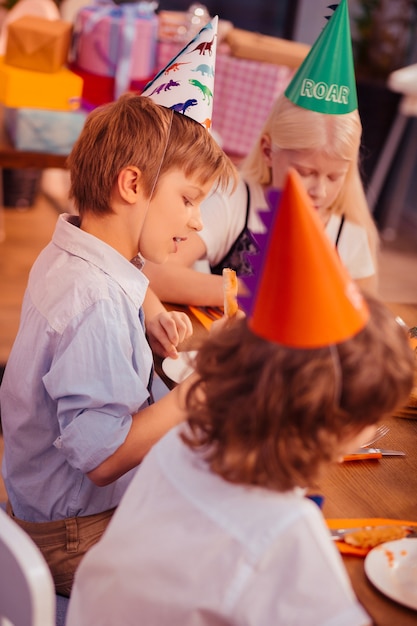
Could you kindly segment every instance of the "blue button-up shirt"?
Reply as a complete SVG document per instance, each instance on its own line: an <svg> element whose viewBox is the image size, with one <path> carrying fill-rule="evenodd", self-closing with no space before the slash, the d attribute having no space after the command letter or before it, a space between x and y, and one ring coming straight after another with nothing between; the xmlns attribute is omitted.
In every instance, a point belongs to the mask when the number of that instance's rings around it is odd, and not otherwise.
<svg viewBox="0 0 417 626"><path fill-rule="evenodd" d="M85 475L111 455L124 442L131 425L132 415L149 401L148 385L152 366L152 355L139 315L148 283L142 272L110 246L78 228L78 218L74 216L60 216L51 242L38 257L31 271L23 303L20 327L8 361L0 393L2 421L5 445L3 465L3 474L9 498L16 516L22 519L39 522L80 515L89 515L109 509L117 505L133 475L133 469L109 486L97 487Z"/></svg>

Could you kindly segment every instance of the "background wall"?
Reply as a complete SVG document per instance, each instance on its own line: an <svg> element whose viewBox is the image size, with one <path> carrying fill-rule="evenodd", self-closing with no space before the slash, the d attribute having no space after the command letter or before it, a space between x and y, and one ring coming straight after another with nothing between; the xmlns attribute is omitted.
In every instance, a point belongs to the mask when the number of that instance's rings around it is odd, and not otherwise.
<svg viewBox="0 0 417 626"><path fill-rule="evenodd" d="M325 15L330 15L334 12L327 7L332 4L337 4L339 0L298 0L296 15L294 22L293 35L294 40L312 45L327 22ZM357 5L355 0L349 0L348 3L350 16L355 15ZM353 35L353 29L351 24L352 33Z"/></svg>
<svg viewBox="0 0 417 626"><path fill-rule="evenodd" d="M309 44L314 42L326 22L325 17L333 12L327 8L330 4L337 3L338 0L205 0L201 3L206 6L212 16L217 14L223 19L231 21L238 28L298 41ZM169 10L186 11L191 4L191 0L159 0L159 10ZM356 0L349 0L349 9L352 16L356 4Z"/></svg>
<svg viewBox="0 0 417 626"><path fill-rule="evenodd" d="M291 39L298 2L297 0L203 0L202 4L207 7L211 15L218 15L222 19L231 21L235 27L270 35ZM159 0L159 10L171 10L186 11L191 4L191 0Z"/></svg>

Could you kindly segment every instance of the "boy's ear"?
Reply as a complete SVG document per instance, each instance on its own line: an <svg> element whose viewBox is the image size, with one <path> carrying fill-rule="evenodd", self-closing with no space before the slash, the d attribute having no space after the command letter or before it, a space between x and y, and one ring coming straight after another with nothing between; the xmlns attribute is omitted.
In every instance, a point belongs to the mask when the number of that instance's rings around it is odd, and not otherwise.
<svg viewBox="0 0 417 626"><path fill-rule="evenodd" d="M118 174L118 186L119 192L123 200L130 204L137 202L141 189L141 171L135 166L127 166Z"/></svg>

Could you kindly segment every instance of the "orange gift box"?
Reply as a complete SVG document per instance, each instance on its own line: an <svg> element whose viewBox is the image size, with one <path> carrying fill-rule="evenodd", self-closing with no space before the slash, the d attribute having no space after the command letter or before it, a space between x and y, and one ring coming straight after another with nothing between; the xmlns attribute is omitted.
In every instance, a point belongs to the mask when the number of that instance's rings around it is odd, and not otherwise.
<svg viewBox="0 0 417 626"><path fill-rule="evenodd" d="M82 78L64 67L54 73L32 71L15 67L4 63L4 59L0 57L0 102L9 107L17 108L21 107L49 109L65 111L79 109L82 94L83 84Z"/></svg>
<svg viewBox="0 0 417 626"><path fill-rule="evenodd" d="M230 47L233 56L240 58L286 66L295 70L299 66L306 56L310 49L310 45L239 29L233 27L226 35L225 40Z"/></svg>
<svg viewBox="0 0 417 626"><path fill-rule="evenodd" d="M40 72L55 73L67 62L71 42L72 30L72 23L61 20L49 20L45 18L32 15L26 15L9 24L5 55L6 64L16 67Z"/></svg>

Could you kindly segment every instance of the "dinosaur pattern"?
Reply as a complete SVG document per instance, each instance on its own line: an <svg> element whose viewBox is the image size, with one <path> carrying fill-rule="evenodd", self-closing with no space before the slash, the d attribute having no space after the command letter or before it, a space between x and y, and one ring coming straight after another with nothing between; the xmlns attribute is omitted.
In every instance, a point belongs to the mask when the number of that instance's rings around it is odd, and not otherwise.
<svg viewBox="0 0 417 626"><path fill-rule="evenodd" d="M207 104L210 104L213 97L213 93L212 92L207 86L203 84L199 81L195 79L189 79L189 83L194 86L198 88L201 92L203 96L203 101L207 100Z"/></svg>
<svg viewBox="0 0 417 626"><path fill-rule="evenodd" d="M212 54L212 50L216 35L214 35L211 41L207 42L202 42L197 45L194 49L189 52L190 53L194 52L198 50L199 51L199 55L203 55L204 56L207 52L210 57Z"/></svg>
<svg viewBox="0 0 417 626"><path fill-rule="evenodd" d="M174 72L179 71L181 65L185 65L191 63L189 62L183 62L185 63L179 62L175 62L177 63L173 63L166 68L164 73L167 75L171 72Z"/></svg>
<svg viewBox="0 0 417 626"><path fill-rule="evenodd" d="M214 67L206 64L201 64L196 67L197 68L190 70L193 72L200 72L202 76L214 77Z"/></svg>
<svg viewBox="0 0 417 626"><path fill-rule="evenodd" d="M167 91L171 89L172 87L176 87L180 85L180 83L171 79L167 83L163 83L154 89L149 95L150 96L154 94L160 94L162 90L163 91Z"/></svg>
<svg viewBox="0 0 417 626"><path fill-rule="evenodd" d="M206 25L195 38L163 68L159 72L156 76L145 88L141 95L150 96L157 103L179 113L184 114L201 124L207 129L211 128L213 97L214 89L215 67L217 32L217 25L218 17Z"/></svg>
<svg viewBox="0 0 417 626"><path fill-rule="evenodd" d="M198 104L198 101L195 99L189 99L184 102L173 105L169 108L179 113L186 114L187 109Z"/></svg>

